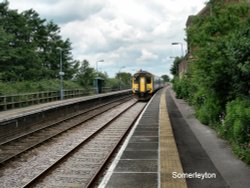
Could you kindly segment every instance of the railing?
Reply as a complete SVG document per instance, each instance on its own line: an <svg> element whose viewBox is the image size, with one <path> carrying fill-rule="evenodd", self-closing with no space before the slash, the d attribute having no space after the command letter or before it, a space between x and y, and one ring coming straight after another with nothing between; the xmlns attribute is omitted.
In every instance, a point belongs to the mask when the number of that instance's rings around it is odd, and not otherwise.
<svg viewBox="0 0 250 188"><path fill-rule="evenodd" d="M31 93L15 95L1 96L0 97L0 111L3 111L16 108L25 107L32 105L60 100L60 91L46 91L48 92L43 92ZM92 95L96 93L96 88L92 88L87 90L82 89L74 90L64 90L64 99L68 99L71 98ZM108 87L104 87L103 89L102 87L102 92L105 93L118 90L120 89L113 89ZM124 88L122 89L126 89L128 88Z"/></svg>

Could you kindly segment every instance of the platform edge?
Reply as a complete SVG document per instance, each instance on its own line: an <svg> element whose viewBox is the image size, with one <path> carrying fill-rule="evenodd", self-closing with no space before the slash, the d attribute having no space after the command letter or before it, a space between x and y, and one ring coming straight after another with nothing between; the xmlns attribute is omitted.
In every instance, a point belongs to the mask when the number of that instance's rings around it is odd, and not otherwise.
<svg viewBox="0 0 250 188"><path fill-rule="evenodd" d="M173 177L173 173L183 173L183 170L178 151L173 132L167 108L166 97L166 91L167 89L165 88L161 96L159 109L160 107L159 122L159 127L160 125L159 133L160 143L159 141L160 149L160 153L159 157L160 165L159 169L160 171L160 179L159 177L160 188L187 188L187 186L186 179L182 178L175 178Z"/></svg>

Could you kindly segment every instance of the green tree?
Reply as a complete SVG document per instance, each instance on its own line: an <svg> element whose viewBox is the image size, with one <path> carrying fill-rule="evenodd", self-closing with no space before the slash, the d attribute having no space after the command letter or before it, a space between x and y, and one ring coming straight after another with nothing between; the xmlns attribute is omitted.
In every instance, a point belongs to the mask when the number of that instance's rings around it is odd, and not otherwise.
<svg viewBox="0 0 250 188"><path fill-rule="evenodd" d="M232 144L235 152L248 163L250 163L249 141L249 123L250 77L250 4L244 1L225 3L222 1L215 1L211 0L209 3L210 9L210 13L207 15L193 17L192 25L187 29L187 33L189 45L192 46L192 54L193 58L189 60L188 72L183 79L174 78L174 88L178 97L182 97L189 100L196 107L196 116L205 124L214 126L219 131L221 135L228 139ZM176 61L171 70L173 75L177 76L177 64Z"/></svg>
<svg viewBox="0 0 250 188"><path fill-rule="evenodd" d="M121 86L127 86L131 85L131 79L132 75L130 73L124 72L120 72L116 74L115 78L120 81Z"/></svg>
<svg viewBox="0 0 250 188"><path fill-rule="evenodd" d="M197 17L193 25L187 30L191 45L196 47L193 54L195 60L191 60L190 67L191 80L189 84L195 86L196 90L196 93L202 93L199 91L204 91L202 95L209 99L209 93L214 93L214 97L220 102L220 106L224 109L226 104L229 100L235 99L236 96L242 94L247 94L246 88L249 88L248 82L249 78L249 73L247 70L249 58L249 35L250 5L245 3L230 3L225 6L212 0L213 13L212 15L203 17ZM242 86L238 86L240 82Z"/></svg>
<svg viewBox="0 0 250 188"><path fill-rule="evenodd" d="M180 57L175 57L174 61L170 69L171 74L174 76L179 76L179 65L182 60L182 58Z"/></svg>
<svg viewBox="0 0 250 188"><path fill-rule="evenodd" d="M69 40L62 40L61 36L59 35L60 29L57 25L52 22L47 23L45 19L41 19L38 13L33 10L29 10L19 13L15 10L9 10L9 5L8 1L0 2L0 45L1 53L6 54L0 57L0 62L1 68L0 70L1 80L6 81L38 80L43 79L53 79L58 78L60 55L57 49L59 46L63 52L63 69L66 79L71 79L76 72L77 62L73 60L71 52L71 44Z"/></svg>
<svg viewBox="0 0 250 188"><path fill-rule="evenodd" d="M81 64L81 65L76 75L76 81L86 89L87 89L93 86L93 84L94 80L97 75L94 69L94 68L89 67L89 62L86 60L85 60L79 64Z"/></svg>
<svg viewBox="0 0 250 188"><path fill-rule="evenodd" d="M118 79L114 78L107 78L107 80L105 80L105 86L108 87L109 87L115 90L119 89L120 85L120 81Z"/></svg>
<svg viewBox="0 0 250 188"><path fill-rule="evenodd" d="M170 80L169 76L167 75L162 75L161 77L164 81L165 82L169 82Z"/></svg>
<svg viewBox="0 0 250 188"><path fill-rule="evenodd" d="M228 56L228 70L227 70L229 74L231 79L230 88L230 98L234 99L238 97L243 97L250 96L250 26L249 28L250 22L250 16L249 16L247 21L236 32L232 37L232 39L227 42L226 45L227 52Z"/></svg>

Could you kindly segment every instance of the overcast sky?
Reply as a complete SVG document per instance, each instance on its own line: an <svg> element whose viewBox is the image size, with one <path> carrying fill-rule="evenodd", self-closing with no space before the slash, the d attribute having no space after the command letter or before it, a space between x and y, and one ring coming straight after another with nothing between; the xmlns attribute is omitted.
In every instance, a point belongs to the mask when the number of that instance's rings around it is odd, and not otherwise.
<svg viewBox="0 0 250 188"><path fill-rule="evenodd" d="M9 0L11 9L17 9L20 11L27 10L32 8L39 13L41 17L58 24L61 29L61 34L64 39L69 38L72 43L73 48L72 52L74 59L82 60L87 59L92 67L96 68L96 61L103 59L104 62L98 62L99 71L106 71L111 78L119 71L134 73L139 69L146 70L156 75L170 74L169 71L173 60L170 56L181 56L181 45L172 46L171 42L181 42L184 47L184 51L186 51L185 34L185 24L189 15L197 14L205 5L206 0Z"/></svg>

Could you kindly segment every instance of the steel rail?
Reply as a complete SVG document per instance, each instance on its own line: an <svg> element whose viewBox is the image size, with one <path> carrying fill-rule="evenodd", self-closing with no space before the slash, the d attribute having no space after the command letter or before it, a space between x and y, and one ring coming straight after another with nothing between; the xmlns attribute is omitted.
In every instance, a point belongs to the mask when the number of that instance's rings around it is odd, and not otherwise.
<svg viewBox="0 0 250 188"><path fill-rule="evenodd" d="M29 150L35 147L36 146L38 146L52 138L63 133L64 132L90 120L103 113L121 104L121 103L114 105L109 108L86 119L85 120L73 125L68 128L64 129L66 130L61 130L56 133L50 135L50 136L40 140L40 141L31 144L24 149L19 151L2 159L0 159L0 165L2 165L8 161L9 161L15 157L16 157ZM18 142L19 139L29 139L28 137L32 136L32 134L37 134L40 132L65 122L71 120L76 117L90 112L101 108L109 105L113 103L118 102L122 100L131 97L124 97L124 98L109 102L90 109L88 110L63 119L53 123L47 126L36 130L28 134L21 136L18 138L12 140L1 145L0 146L0 147L4 145L10 144L12 142ZM126 99L125 102L127 101Z"/></svg>
<svg viewBox="0 0 250 188"><path fill-rule="evenodd" d="M91 108L89 109L76 114L71 115L73 116L65 117L65 118L52 123L45 127L42 127L29 132L25 133L21 135L11 139L4 142L2 142L1 141L0 146L3 145L4 145L16 140L31 134L41 130L48 127L53 126L64 121L68 120L72 118L74 118L81 115L85 113L87 113L91 111L107 105L122 100L122 99L131 98L131 96L127 96L125 97L111 101L107 103L102 104Z"/></svg>
<svg viewBox="0 0 250 188"><path fill-rule="evenodd" d="M92 187L98 178L99 176L103 171L107 165L107 164L110 160L113 155L123 141L126 137L127 135L130 131L140 115L143 112L144 108L145 110L146 104L138 114L131 124L129 126L125 132L123 134L117 143L112 150L108 155L104 161L101 165L97 172L92 178L87 185L86 188Z"/></svg>
<svg viewBox="0 0 250 188"><path fill-rule="evenodd" d="M45 178L47 174L48 174L52 171L57 168L57 166L61 164L65 161L79 149L94 137L99 133L105 129L107 127L114 121L127 111L137 103L137 101L131 105L117 115L112 119L110 120L101 127L95 132L90 135L89 136L89 137L85 139L74 148L69 151L63 156L60 158L49 167L43 171L35 177L29 182L23 186L22 187L22 188L26 188L31 187L38 183L41 179Z"/></svg>

